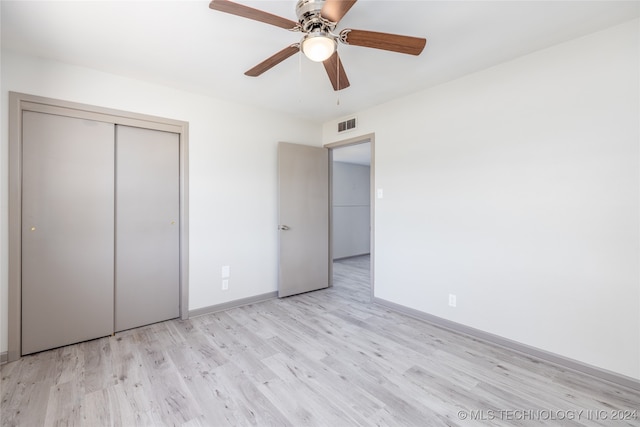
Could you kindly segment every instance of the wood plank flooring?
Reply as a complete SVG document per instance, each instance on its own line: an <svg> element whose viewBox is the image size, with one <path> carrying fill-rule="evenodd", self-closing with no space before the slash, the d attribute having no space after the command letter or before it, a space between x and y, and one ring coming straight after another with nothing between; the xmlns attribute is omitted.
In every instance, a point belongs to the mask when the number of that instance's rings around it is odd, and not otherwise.
<svg viewBox="0 0 640 427"><path fill-rule="evenodd" d="M331 289L260 303L181 321L169 321L117 334L109 337L28 356L0 367L1 426L437 426L517 425L610 426L640 426L640 392L616 386L450 332L369 303L368 256L339 261L335 266L335 286Z"/></svg>

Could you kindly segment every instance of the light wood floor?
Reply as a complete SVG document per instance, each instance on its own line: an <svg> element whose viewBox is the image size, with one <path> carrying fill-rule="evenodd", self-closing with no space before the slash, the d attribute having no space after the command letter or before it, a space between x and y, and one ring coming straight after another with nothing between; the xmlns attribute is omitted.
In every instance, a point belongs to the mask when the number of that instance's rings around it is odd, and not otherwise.
<svg viewBox="0 0 640 427"><path fill-rule="evenodd" d="M640 410L640 393L571 372L433 326L368 303L368 257L358 257L335 264L335 288L257 304L182 321L168 321L105 338L28 356L1 367L1 426L81 425L88 426L160 426L169 425L192 426L314 426L565 425L640 426L636 411Z"/></svg>

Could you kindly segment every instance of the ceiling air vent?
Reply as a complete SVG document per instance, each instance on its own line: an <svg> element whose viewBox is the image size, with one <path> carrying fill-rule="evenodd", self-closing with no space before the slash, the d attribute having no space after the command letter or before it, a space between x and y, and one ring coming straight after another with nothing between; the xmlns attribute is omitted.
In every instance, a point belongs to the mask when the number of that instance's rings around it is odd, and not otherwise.
<svg viewBox="0 0 640 427"><path fill-rule="evenodd" d="M356 128L356 118L354 117L338 123L338 133L343 132L351 130Z"/></svg>

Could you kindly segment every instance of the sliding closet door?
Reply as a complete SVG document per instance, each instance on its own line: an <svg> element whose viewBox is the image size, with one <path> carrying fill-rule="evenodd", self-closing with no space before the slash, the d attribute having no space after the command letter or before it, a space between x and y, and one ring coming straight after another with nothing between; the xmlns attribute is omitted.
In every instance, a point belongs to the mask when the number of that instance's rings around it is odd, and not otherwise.
<svg viewBox="0 0 640 427"><path fill-rule="evenodd" d="M179 316L179 134L124 126L116 126L116 232L115 329L119 331L177 317Z"/></svg>
<svg viewBox="0 0 640 427"><path fill-rule="evenodd" d="M22 242L22 355L112 334L113 329L114 242L113 237L114 207L114 125L105 123L25 111L23 115Z"/></svg>

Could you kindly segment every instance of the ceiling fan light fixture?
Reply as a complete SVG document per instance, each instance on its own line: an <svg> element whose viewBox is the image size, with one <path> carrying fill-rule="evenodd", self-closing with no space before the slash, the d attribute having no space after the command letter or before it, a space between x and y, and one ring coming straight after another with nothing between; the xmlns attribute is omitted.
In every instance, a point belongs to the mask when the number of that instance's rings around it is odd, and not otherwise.
<svg viewBox="0 0 640 427"><path fill-rule="evenodd" d="M323 31L311 33L304 36L301 44L301 48L306 57L315 62L323 62L332 56L335 52L337 48L337 43L335 39Z"/></svg>

